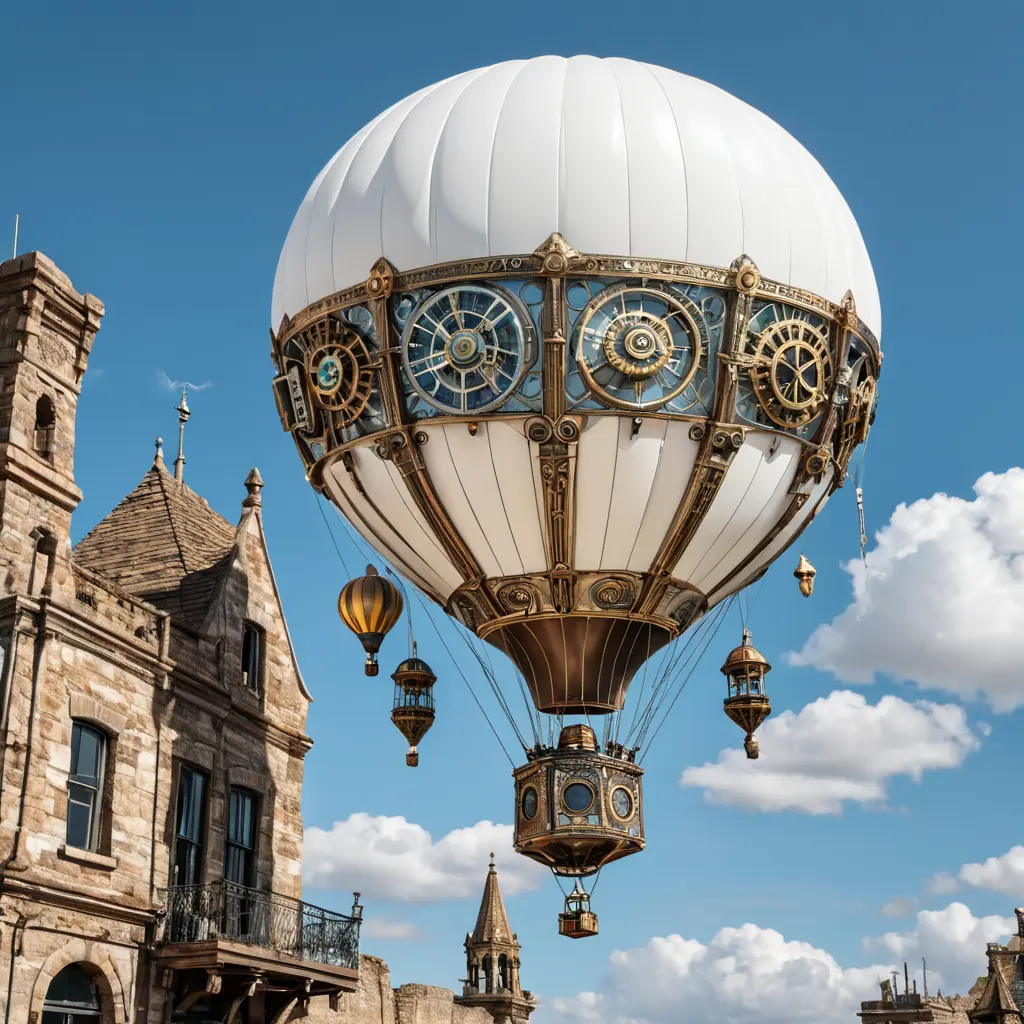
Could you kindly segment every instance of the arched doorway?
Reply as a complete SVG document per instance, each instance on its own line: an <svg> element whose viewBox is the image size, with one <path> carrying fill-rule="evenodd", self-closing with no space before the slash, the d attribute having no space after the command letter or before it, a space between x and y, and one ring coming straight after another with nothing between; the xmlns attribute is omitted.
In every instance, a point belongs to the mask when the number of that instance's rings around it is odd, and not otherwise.
<svg viewBox="0 0 1024 1024"><path fill-rule="evenodd" d="M101 1016L100 992L89 971L79 962L65 967L54 977L49 986L43 1003L42 1024L100 1024Z"/></svg>

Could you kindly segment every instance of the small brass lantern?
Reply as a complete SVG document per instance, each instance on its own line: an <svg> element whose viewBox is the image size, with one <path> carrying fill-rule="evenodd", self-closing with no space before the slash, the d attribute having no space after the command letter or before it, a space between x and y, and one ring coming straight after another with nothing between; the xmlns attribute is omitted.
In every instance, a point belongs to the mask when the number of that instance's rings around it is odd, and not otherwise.
<svg viewBox="0 0 1024 1024"><path fill-rule="evenodd" d="M413 644L413 655L399 665L392 676L395 683L394 704L391 716L393 722L409 743L409 750L406 755L406 764L410 767L418 767L419 759L417 746L433 724L435 716L433 689L436 677L428 665L416 656L416 650Z"/></svg>
<svg viewBox="0 0 1024 1024"><path fill-rule="evenodd" d="M759 757L759 748L754 732L771 712L771 705L765 687L765 677L772 668L762 654L752 645L750 632L745 627L741 644L730 653L721 669L728 682L728 695L724 702L724 711L729 718L746 732L744 747L748 758L755 759Z"/></svg>
<svg viewBox="0 0 1024 1024"><path fill-rule="evenodd" d="M598 917L590 908L590 895L583 890L577 878L573 891L565 898L565 911L559 915L559 934L575 939L590 937L598 934Z"/></svg>
<svg viewBox="0 0 1024 1024"><path fill-rule="evenodd" d="M798 565L794 572L794 576L798 579L801 593L806 597L810 597L813 591L816 574L816 570L803 553L801 553Z"/></svg>

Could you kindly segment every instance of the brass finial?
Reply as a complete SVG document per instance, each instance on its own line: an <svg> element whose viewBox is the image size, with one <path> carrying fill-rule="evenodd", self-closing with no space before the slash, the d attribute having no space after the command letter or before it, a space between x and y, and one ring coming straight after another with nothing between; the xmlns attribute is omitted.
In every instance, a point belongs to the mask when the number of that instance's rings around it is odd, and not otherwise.
<svg viewBox="0 0 1024 1024"><path fill-rule="evenodd" d="M794 575L798 580L801 593L806 597L810 597L813 591L816 570L803 553L801 553L797 567L794 571Z"/></svg>
<svg viewBox="0 0 1024 1024"><path fill-rule="evenodd" d="M489 867L492 872L495 868L495 856L494 852L490 852L490 862Z"/></svg>
<svg viewBox="0 0 1024 1024"><path fill-rule="evenodd" d="M245 485L247 492L247 496L242 503L243 508L259 508L262 504L261 496L260 492L264 485L257 467L253 467L250 471L245 481Z"/></svg>
<svg viewBox="0 0 1024 1024"><path fill-rule="evenodd" d="M163 441L162 437L157 437L155 441L155 453L154 464L159 465L163 465Z"/></svg>
<svg viewBox="0 0 1024 1024"><path fill-rule="evenodd" d="M184 429L190 415L190 410L187 404L187 388L183 387L181 400L176 410L179 415L179 445L178 454L174 464L174 477L177 482L182 482L185 461L183 450Z"/></svg>

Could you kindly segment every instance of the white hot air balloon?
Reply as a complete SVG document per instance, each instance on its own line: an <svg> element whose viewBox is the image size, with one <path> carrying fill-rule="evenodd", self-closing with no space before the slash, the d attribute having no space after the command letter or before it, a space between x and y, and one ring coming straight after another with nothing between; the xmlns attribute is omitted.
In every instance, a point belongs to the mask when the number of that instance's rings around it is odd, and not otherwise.
<svg viewBox="0 0 1024 1024"><path fill-rule="evenodd" d="M870 428L881 359L879 299L869 258L853 215L824 170L798 142L765 115L712 85L663 68L621 59L541 57L469 71L420 91L388 109L345 144L316 178L296 215L280 258L273 294L275 390L284 428L292 433L310 479L372 547L470 631L506 653L521 673L539 715L586 715L588 724L566 725L557 743L537 744L516 774L516 848L564 875L584 876L644 846L637 749L608 727L600 744L591 723L617 717L637 668L765 571L801 533L845 477L847 462Z"/></svg>

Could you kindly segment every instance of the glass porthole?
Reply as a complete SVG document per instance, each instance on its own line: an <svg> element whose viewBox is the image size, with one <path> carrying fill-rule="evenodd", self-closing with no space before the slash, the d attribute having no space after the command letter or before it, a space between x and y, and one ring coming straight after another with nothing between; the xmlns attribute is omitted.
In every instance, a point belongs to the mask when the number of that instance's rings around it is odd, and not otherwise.
<svg viewBox="0 0 1024 1024"><path fill-rule="evenodd" d="M536 816L538 808L538 800L537 791L532 787L527 787L524 791L522 796L521 807L523 817L528 820L533 820Z"/></svg>
<svg viewBox="0 0 1024 1024"><path fill-rule="evenodd" d="M633 797L629 790L621 786L619 786L613 789L611 796L611 802L612 810L616 817L622 820L628 820L633 816L634 802Z"/></svg>
<svg viewBox="0 0 1024 1024"><path fill-rule="evenodd" d="M482 412L498 406L512 394L532 359L533 330L528 315L511 294L497 287L464 284L450 287L428 295L409 315L404 328L402 354L404 370L411 385L426 402L444 412L459 414Z"/></svg>
<svg viewBox="0 0 1024 1024"><path fill-rule="evenodd" d="M582 814L587 812L594 803L594 790L588 785L581 782L574 782L566 786L562 793L562 801L567 811L573 814Z"/></svg>

